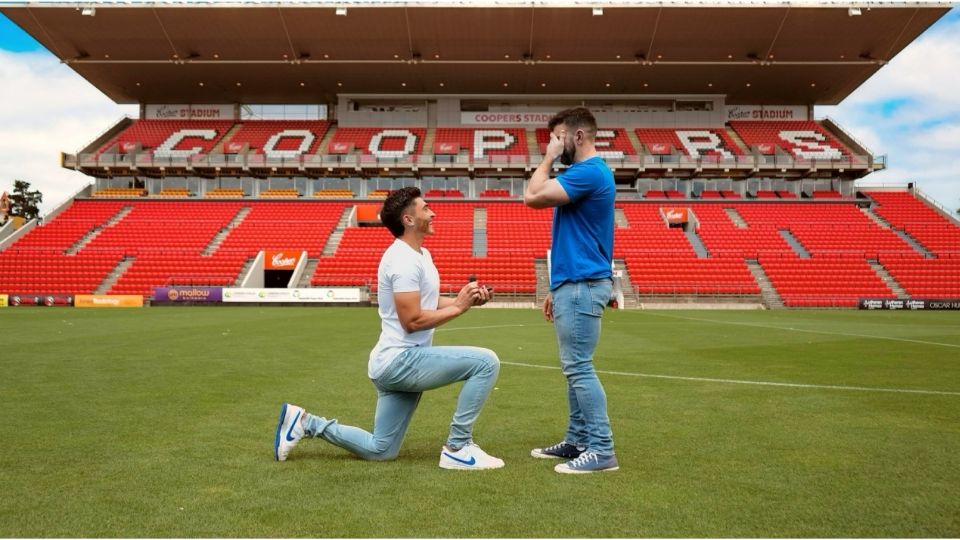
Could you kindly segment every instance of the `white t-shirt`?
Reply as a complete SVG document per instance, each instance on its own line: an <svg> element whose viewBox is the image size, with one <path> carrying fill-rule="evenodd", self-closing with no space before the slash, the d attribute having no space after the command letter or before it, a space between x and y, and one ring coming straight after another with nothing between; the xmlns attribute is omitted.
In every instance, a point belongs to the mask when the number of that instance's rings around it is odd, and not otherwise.
<svg viewBox="0 0 960 540"><path fill-rule="evenodd" d="M410 347L428 346L432 344L433 329L423 330L408 334L400 324L393 295L397 293L420 291L420 305L422 309L434 310L438 309L440 281L438 272L427 249L422 247L420 254L404 241L397 239L384 253L378 267L378 309L382 322L382 331L378 342L369 355L368 374L371 379L377 379L392 361L402 352Z"/></svg>

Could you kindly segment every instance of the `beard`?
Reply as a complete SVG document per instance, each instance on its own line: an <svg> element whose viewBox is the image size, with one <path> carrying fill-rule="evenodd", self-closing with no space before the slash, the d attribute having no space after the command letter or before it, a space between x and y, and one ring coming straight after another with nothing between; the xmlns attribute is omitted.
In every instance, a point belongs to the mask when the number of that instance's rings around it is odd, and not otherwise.
<svg viewBox="0 0 960 540"><path fill-rule="evenodd" d="M559 158L561 163L566 166L573 165L574 161L576 150L567 148L564 144L564 149Z"/></svg>

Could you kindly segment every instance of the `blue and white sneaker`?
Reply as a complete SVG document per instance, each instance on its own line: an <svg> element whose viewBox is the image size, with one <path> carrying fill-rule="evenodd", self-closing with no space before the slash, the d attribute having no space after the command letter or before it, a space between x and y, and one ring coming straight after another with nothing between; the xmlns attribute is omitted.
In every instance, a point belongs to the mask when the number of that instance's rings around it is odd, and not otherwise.
<svg viewBox="0 0 960 540"><path fill-rule="evenodd" d="M615 471L619 469L618 462L615 455L607 456L602 456L590 451L585 451L577 458L571 461L557 465L555 468L555 472L566 474L585 474L599 472Z"/></svg>
<svg viewBox="0 0 960 540"><path fill-rule="evenodd" d="M529 454L533 457L543 459L564 459L571 460L575 459L581 455L586 447L576 446L563 441L552 446L544 448L533 448Z"/></svg>
<svg viewBox="0 0 960 540"><path fill-rule="evenodd" d="M284 403L281 409L274 442L275 456L275 461L285 461L289 453L293 448L304 436L304 429L301 420L304 413L304 409L295 405Z"/></svg>
<svg viewBox="0 0 960 540"><path fill-rule="evenodd" d="M442 450L439 463L439 468L458 470L479 470L500 468L504 466L504 461L498 458L489 455L473 442L470 442L462 448L455 452L451 451L445 446Z"/></svg>

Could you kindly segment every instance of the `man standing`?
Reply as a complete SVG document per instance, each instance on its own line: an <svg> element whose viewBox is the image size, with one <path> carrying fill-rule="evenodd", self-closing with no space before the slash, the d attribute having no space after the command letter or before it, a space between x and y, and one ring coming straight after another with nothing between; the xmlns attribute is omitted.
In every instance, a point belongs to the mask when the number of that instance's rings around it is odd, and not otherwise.
<svg viewBox="0 0 960 540"><path fill-rule="evenodd" d="M418 188L406 187L391 193L384 202L380 218L397 240L383 254L378 271L378 298L382 329L380 338L369 357L368 374L378 392L373 433L305 412L303 408L285 403L282 407L275 437L275 460L284 461L293 447L304 437L321 438L366 460L390 460L396 457L422 392L465 380L450 427L448 439L440 454L439 467L447 469L472 470L501 468L505 462L486 453L471 440L473 426L498 376L500 363L497 355L491 350L475 347L432 346L433 329L463 314L473 306L486 304L492 292L472 281L462 288L456 298L441 297L439 293L440 279L429 252L423 245L425 236L432 234L434 213L424 201Z"/></svg>
<svg viewBox="0 0 960 540"><path fill-rule="evenodd" d="M612 172L595 150L596 120L587 108L579 107L558 112L549 122L550 140L543 160L529 181L524 196L524 203L533 208L555 208L552 229L550 292L545 299L543 310L546 320L554 323L558 339L561 367L568 383L569 423L564 440L550 447L532 449L532 457L570 460L555 466L556 472L576 474L618 470L618 462L614 451L605 393L593 367L593 356L600 334L602 311L611 297L615 186ZM568 168L554 180L548 176L553 163L558 158Z"/></svg>

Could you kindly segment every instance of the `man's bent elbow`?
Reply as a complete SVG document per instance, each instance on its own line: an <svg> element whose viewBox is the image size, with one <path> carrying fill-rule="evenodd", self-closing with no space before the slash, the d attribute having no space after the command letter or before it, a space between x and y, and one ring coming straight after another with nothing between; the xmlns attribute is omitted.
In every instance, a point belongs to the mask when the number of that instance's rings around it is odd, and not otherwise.
<svg viewBox="0 0 960 540"><path fill-rule="evenodd" d="M538 197L529 193L525 193L523 201L525 205L531 208L537 209L541 209L545 207L543 201Z"/></svg>

